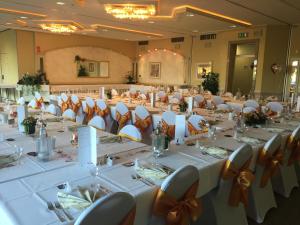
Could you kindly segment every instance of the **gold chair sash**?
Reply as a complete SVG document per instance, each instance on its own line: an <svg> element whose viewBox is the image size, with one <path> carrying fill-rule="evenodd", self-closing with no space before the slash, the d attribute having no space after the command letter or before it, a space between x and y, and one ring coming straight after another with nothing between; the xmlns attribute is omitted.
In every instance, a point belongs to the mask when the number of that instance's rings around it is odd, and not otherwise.
<svg viewBox="0 0 300 225"><path fill-rule="evenodd" d="M123 115L121 115L117 110L116 115L116 119L119 125L119 130L125 126L127 122L131 119L130 112L131 111L129 111Z"/></svg>
<svg viewBox="0 0 300 225"><path fill-rule="evenodd" d="M96 105L95 108L95 113L103 118L105 118L108 114L109 116L110 111L108 107L104 108L106 109L101 109L100 107Z"/></svg>
<svg viewBox="0 0 300 225"><path fill-rule="evenodd" d="M145 119L141 119L136 113L135 116L135 120L136 118L135 126L141 130L143 133L152 123L152 119L151 115L148 115Z"/></svg>
<svg viewBox="0 0 300 225"><path fill-rule="evenodd" d="M202 130L199 130L194 127L194 125L189 122L188 123L188 128L190 135L196 135L206 133L208 131L206 127L202 127Z"/></svg>
<svg viewBox="0 0 300 225"><path fill-rule="evenodd" d="M207 105L205 98L203 101L198 103L198 108L206 108L206 103Z"/></svg>
<svg viewBox="0 0 300 225"><path fill-rule="evenodd" d="M197 180L187 191L182 198L178 200L164 192L163 190L159 189L154 203L153 211L154 215L164 217L167 225L189 225L191 221L196 221L202 213L202 205L199 199L196 198L196 195L198 187L199 180Z"/></svg>
<svg viewBox="0 0 300 225"><path fill-rule="evenodd" d="M136 211L136 207L134 207L127 215L122 221L120 224L121 225L133 225L134 223Z"/></svg>
<svg viewBox="0 0 300 225"><path fill-rule="evenodd" d="M36 105L38 109L39 107L39 109L43 106L41 105L45 102L44 101L42 97L40 99L36 99Z"/></svg>
<svg viewBox="0 0 300 225"><path fill-rule="evenodd" d="M168 103L168 96L167 95L165 96L160 97L160 101L164 103Z"/></svg>
<svg viewBox="0 0 300 225"><path fill-rule="evenodd" d="M72 104L72 109L75 113L77 115L79 110L82 105L81 101L79 101L76 103L71 102Z"/></svg>
<svg viewBox="0 0 300 225"><path fill-rule="evenodd" d="M287 141L287 149L291 152L288 161L288 166L290 166L294 164L295 162L300 161L300 141L295 139L293 136L290 136Z"/></svg>
<svg viewBox="0 0 300 225"><path fill-rule="evenodd" d="M259 165L264 166L264 170L261 178L260 185L261 188L265 187L270 179L275 173L282 162L283 160L283 155L279 147L273 154L270 154L263 149L260 150L257 161Z"/></svg>
<svg viewBox="0 0 300 225"><path fill-rule="evenodd" d="M251 156L250 158L239 170L231 161L227 160L223 169L222 174L222 178L225 180L232 179L232 185L230 194L228 204L233 207L237 207L241 201L246 207L248 204L248 190L250 186L254 179L254 176L252 172L248 169L251 161Z"/></svg>
<svg viewBox="0 0 300 225"><path fill-rule="evenodd" d="M85 114L86 112L85 118L85 122L87 123L93 118L94 114L94 107L90 107L87 103L86 105Z"/></svg>
<svg viewBox="0 0 300 225"><path fill-rule="evenodd" d="M62 113L66 111L67 109L71 108L72 104L71 98L69 96L68 99L65 101L62 100L62 104L61 109Z"/></svg>
<svg viewBox="0 0 300 225"><path fill-rule="evenodd" d="M171 125L167 124L163 119L162 122L162 131L164 134L169 136L169 137L173 139L175 135L175 125Z"/></svg>
<svg viewBox="0 0 300 225"><path fill-rule="evenodd" d="M138 97L138 93L130 93L130 98L136 99Z"/></svg>

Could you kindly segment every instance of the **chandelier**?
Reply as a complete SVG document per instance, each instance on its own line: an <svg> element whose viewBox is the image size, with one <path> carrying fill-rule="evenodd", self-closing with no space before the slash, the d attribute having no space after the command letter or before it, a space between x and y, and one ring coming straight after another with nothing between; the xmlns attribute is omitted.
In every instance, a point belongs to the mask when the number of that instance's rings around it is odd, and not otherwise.
<svg viewBox="0 0 300 225"><path fill-rule="evenodd" d="M154 5L145 5L125 4L106 4L105 7L105 9L107 13L112 15L116 18L123 19L146 19L150 17L151 16L155 15L156 11L156 9Z"/></svg>
<svg viewBox="0 0 300 225"><path fill-rule="evenodd" d="M50 24L40 24L41 28L44 30L45 30L56 33L72 33L76 31L77 31L77 27L73 25L69 24L58 24L52 23Z"/></svg>

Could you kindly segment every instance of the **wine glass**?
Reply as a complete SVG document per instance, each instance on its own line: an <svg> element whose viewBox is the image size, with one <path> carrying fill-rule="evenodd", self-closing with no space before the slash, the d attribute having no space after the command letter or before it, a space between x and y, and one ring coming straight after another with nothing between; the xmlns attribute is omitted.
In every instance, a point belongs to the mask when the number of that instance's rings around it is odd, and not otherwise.
<svg viewBox="0 0 300 225"><path fill-rule="evenodd" d="M22 164L21 163L21 159L23 152L23 147L16 145L14 145L14 147L15 151L14 151L16 156L17 156L18 165Z"/></svg>

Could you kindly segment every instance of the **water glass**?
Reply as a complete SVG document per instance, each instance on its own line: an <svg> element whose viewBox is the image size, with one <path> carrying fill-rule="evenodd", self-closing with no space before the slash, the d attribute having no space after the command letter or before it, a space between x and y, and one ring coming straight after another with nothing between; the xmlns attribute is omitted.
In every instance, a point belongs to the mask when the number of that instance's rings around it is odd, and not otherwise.
<svg viewBox="0 0 300 225"><path fill-rule="evenodd" d="M17 145L14 145L14 152L17 157L18 164L20 165L21 163L21 159L23 152L23 148Z"/></svg>

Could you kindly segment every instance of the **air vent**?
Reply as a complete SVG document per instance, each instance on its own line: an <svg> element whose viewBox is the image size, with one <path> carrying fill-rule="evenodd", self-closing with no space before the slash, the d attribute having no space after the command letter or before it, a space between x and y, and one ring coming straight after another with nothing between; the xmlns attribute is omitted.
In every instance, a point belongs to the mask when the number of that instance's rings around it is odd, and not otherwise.
<svg viewBox="0 0 300 225"><path fill-rule="evenodd" d="M171 38L171 42L173 43L184 42L184 37L178 37L174 38Z"/></svg>
<svg viewBox="0 0 300 225"><path fill-rule="evenodd" d="M209 40L216 39L217 35L218 34L212 33L214 34L206 34L200 35L200 40Z"/></svg>
<svg viewBox="0 0 300 225"><path fill-rule="evenodd" d="M149 42L147 41L140 41L139 40L138 45L148 45Z"/></svg>

